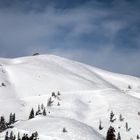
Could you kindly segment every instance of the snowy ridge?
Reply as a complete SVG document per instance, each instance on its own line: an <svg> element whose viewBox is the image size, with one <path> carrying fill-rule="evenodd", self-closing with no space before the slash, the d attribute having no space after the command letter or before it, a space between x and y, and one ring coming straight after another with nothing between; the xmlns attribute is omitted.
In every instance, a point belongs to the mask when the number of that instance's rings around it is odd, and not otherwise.
<svg viewBox="0 0 140 140"><path fill-rule="evenodd" d="M32 133L32 131L38 131L40 140L47 140L45 139L54 140L97 140L104 139L109 126L111 125L115 128L116 132L120 132L122 139L129 140L131 138L136 139L137 134L140 134L139 130L140 126L140 116L138 115L140 103L140 79L132 76L125 75L109 72L74 61L52 55L38 55L36 56L24 57L13 59L0 59L0 84L2 84L0 87L0 115L5 115L7 120L10 112L15 112L18 120L14 125L13 131L16 133L21 130L21 133ZM28 120L29 113L32 107L37 111L38 104L43 104L45 105L47 112L47 117L38 116L31 120ZM60 99L53 98L53 106L49 107L46 107L47 102L50 97L52 92L56 92L61 91ZM110 111L113 111L117 120L113 124L109 120ZM126 132L125 127L126 121L132 129L128 132ZM124 118L123 122L119 122L119 115L122 114ZM98 129L100 119L102 122L103 130ZM67 129L68 133L62 133L63 126ZM0 140L4 137L5 132L0 133ZM60 106L57 105L59 101Z"/></svg>

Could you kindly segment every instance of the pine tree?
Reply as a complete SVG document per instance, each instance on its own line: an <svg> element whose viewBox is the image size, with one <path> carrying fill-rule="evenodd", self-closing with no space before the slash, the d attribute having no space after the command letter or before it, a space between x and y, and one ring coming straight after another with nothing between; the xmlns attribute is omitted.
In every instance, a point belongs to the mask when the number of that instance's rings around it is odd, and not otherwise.
<svg viewBox="0 0 140 140"><path fill-rule="evenodd" d="M14 112L13 117L13 123L17 122L16 121L16 116Z"/></svg>
<svg viewBox="0 0 140 140"><path fill-rule="evenodd" d="M43 111L43 115L46 116L47 114L46 113L46 109L44 107Z"/></svg>
<svg viewBox="0 0 140 140"><path fill-rule="evenodd" d="M119 119L121 121L125 120L124 119L122 116L122 114L120 114Z"/></svg>
<svg viewBox="0 0 140 140"><path fill-rule="evenodd" d="M52 97L56 97L55 92L52 92Z"/></svg>
<svg viewBox="0 0 140 140"><path fill-rule="evenodd" d="M38 105L38 112L42 111L41 110L40 105Z"/></svg>
<svg viewBox="0 0 140 140"><path fill-rule="evenodd" d="M130 131L131 129L132 128L128 127L128 124L127 121L125 125L126 131Z"/></svg>
<svg viewBox="0 0 140 140"><path fill-rule="evenodd" d="M128 89L132 89L131 85L128 85Z"/></svg>
<svg viewBox="0 0 140 140"><path fill-rule="evenodd" d="M10 125L14 123L15 123L15 112L14 114L10 113L9 120L9 125Z"/></svg>
<svg viewBox="0 0 140 140"><path fill-rule="evenodd" d="M10 137L10 140L14 140L12 139L14 138L13 131L11 131L10 135L9 139Z"/></svg>
<svg viewBox="0 0 140 140"><path fill-rule="evenodd" d="M113 117L116 115L112 112L114 111L111 111L110 116L110 122L113 122L117 119Z"/></svg>
<svg viewBox="0 0 140 140"><path fill-rule="evenodd" d="M2 84L0 85L5 87L7 85L4 83L0 83Z"/></svg>
<svg viewBox="0 0 140 140"><path fill-rule="evenodd" d="M101 120L100 119L99 130L102 130L103 129Z"/></svg>
<svg viewBox="0 0 140 140"><path fill-rule="evenodd" d="M137 139L140 139L140 136L138 135L137 134Z"/></svg>
<svg viewBox="0 0 140 140"><path fill-rule="evenodd" d="M116 140L116 137L114 133L115 133L115 129L111 126L110 126L107 132L106 140Z"/></svg>
<svg viewBox="0 0 140 140"><path fill-rule="evenodd" d="M121 140L120 132L118 132L117 139L117 140Z"/></svg>
<svg viewBox="0 0 140 140"><path fill-rule="evenodd" d="M43 111L44 107L44 104L41 104L41 108Z"/></svg>
<svg viewBox="0 0 140 140"><path fill-rule="evenodd" d="M61 95L59 91L57 93L58 96Z"/></svg>
<svg viewBox="0 0 140 140"><path fill-rule="evenodd" d="M38 134L37 130L34 134L33 132L34 138L34 140L37 140L38 138Z"/></svg>
<svg viewBox="0 0 140 140"><path fill-rule="evenodd" d="M60 106L60 103L58 101L57 106Z"/></svg>
<svg viewBox="0 0 140 140"><path fill-rule="evenodd" d="M125 125L126 131L128 131L128 125L127 121Z"/></svg>
<svg viewBox="0 0 140 140"><path fill-rule="evenodd" d="M29 139L30 140L38 140L34 138L34 134L33 132Z"/></svg>
<svg viewBox="0 0 140 140"><path fill-rule="evenodd" d="M17 140L21 140L20 136L20 132L18 132Z"/></svg>
<svg viewBox="0 0 140 140"><path fill-rule="evenodd" d="M37 115L41 114L41 110L40 105L38 105L38 109L35 114L36 115Z"/></svg>
<svg viewBox="0 0 140 140"><path fill-rule="evenodd" d="M62 132L65 133L67 132L66 128L63 128Z"/></svg>
<svg viewBox="0 0 140 140"><path fill-rule="evenodd" d="M0 121L0 132L4 131L8 126L5 120L4 116L1 116Z"/></svg>
<svg viewBox="0 0 140 140"><path fill-rule="evenodd" d="M12 113L10 113L9 120L9 124L12 124L12 115L13 117Z"/></svg>
<svg viewBox="0 0 140 140"><path fill-rule="evenodd" d="M5 139L3 140L9 140L8 134L8 130L5 135Z"/></svg>
<svg viewBox="0 0 140 140"><path fill-rule="evenodd" d="M26 136L27 135L23 134L22 140L26 140Z"/></svg>
<svg viewBox="0 0 140 140"><path fill-rule="evenodd" d="M16 140L16 136L14 134L13 139L14 140Z"/></svg>
<svg viewBox="0 0 140 140"><path fill-rule="evenodd" d="M26 140L30 139L29 138L27 133L25 136Z"/></svg>
<svg viewBox="0 0 140 140"><path fill-rule="evenodd" d="M38 133L36 132L35 133L31 133L33 134L29 137L29 140L38 140Z"/></svg>
<svg viewBox="0 0 140 140"><path fill-rule="evenodd" d="M52 106L53 101L52 101L51 97L48 99L47 106Z"/></svg>
<svg viewBox="0 0 140 140"><path fill-rule="evenodd" d="M34 118L35 114L34 116L34 109L32 108L30 113L29 118L30 119Z"/></svg>

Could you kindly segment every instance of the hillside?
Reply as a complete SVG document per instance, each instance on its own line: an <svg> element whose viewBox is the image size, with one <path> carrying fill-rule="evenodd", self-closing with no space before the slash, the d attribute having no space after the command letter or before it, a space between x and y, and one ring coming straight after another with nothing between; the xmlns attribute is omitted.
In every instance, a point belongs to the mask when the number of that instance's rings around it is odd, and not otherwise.
<svg viewBox="0 0 140 140"><path fill-rule="evenodd" d="M87 65L53 55L38 55L36 56L24 57L13 59L0 59L0 108L0 116L4 115L7 121L11 112L16 113L16 117L18 121L14 124L14 128L12 130L17 134L19 130L21 134L26 133L30 134L35 131L38 131L40 140L103 140L110 125L114 127L116 131L116 136L119 131L123 140L130 140L130 138L136 139L137 134L140 134L139 127L140 129L140 116L138 115L140 103L140 79L138 78L126 75L118 74L106 71ZM48 116L37 115L34 119L28 120L29 113L32 107L37 110L39 105L44 104ZM109 119L111 110L114 112L116 120L112 124ZM53 102L52 106L47 107L47 102L50 97L52 98ZM53 91L57 94L58 90L60 93L59 98L51 97ZM125 125L127 121L130 128L130 131L126 131ZM99 122L101 119L103 129L99 131ZM0 133L0 140L4 137L6 130L2 133ZM119 121L119 115L122 114L124 121ZM63 128L66 128L67 132L65 133L62 132Z"/></svg>

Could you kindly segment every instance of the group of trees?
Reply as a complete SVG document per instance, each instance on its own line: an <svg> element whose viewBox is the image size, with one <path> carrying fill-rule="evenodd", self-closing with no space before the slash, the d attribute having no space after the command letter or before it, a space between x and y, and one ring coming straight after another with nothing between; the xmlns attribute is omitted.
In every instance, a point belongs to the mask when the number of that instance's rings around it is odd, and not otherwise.
<svg viewBox="0 0 140 140"><path fill-rule="evenodd" d="M14 127L11 125L16 122L16 118L15 113L13 114L14 113L10 113L9 117L9 121L8 122L6 121L4 116L1 116L0 119L0 132L2 132L7 129L10 128Z"/></svg>
<svg viewBox="0 0 140 140"><path fill-rule="evenodd" d="M47 105L48 107L53 105L53 101L54 102L52 99L52 98L56 98L58 100L57 106L60 106L60 102L59 101L61 101L60 96L61 95L59 91L56 93L54 92L53 91L51 96L48 100Z"/></svg>
<svg viewBox="0 0 140 140"><path fill-rule="evenodd" d="M16 136L13 132L13 131L10 132L10 136L8 132L8 130L5 135L5 139L3 140L38 140L39 138L38 137L38 133L36 132L31 134L31 136L30 136L27 134L23 134L23 135L21 138L19 131L16 138Z"/></svg>
<svg viewBox="0 0 140 140"><path fill-rule="evenodd" d="M16 118L15 113L10 113L9 117L9 121L8 122L6 121L5 120L4 116L1 116L0 119L0 132L2 132L7 129L9 128L13 128L12 124L16 122ZM38 109L35 113L33 108L32 108L28 119L31 119L35 117L35 115L41 115L45 116L47 115L46 111L46 107L45 109L44 104L40 104L42 105L38 105ZM35 140L37 139L37 135L36 134L38 133L33 133L30 137L26 134L23 135L21 139L19 134L18 133L17 140ZM60 95L61 95L59 91L57 93L53 92L52 93L51 97L49 98L47 102L47 106L52 106L54 101L53 102L52 98L57 98L60 102ZM16 138L17 137L13 134L12 130L9 136L8 132L7 130L5 137L5 140L15 140ZM58 101L57 106L60 106L60 104ZM65 132L65 129L62 131ZM3 86L5 86L4 84Z"/></svg>
<svg viewBox="0 0 140 140"><path fill-rule="evenodd" d="M121 137L120 132L118 132L117 137L116 139L115 130L112 126L110 126L107 132L106 139L107 140L121 140ZM137 134L136 139L140 139L140 136L138 135ZM129 140L134 140L132 138Z"/></svg>
<svg viewBox="0 0 140 140"><path fill-rule="evenodd" d="M43 103L40 105L38 105L38 110L35 112L33 107L30 112L28 120L29 119L31 119L38 115L41 115L46 116L47 115L46 108ZM59 91L57 93L53 92L52 93L51 97L48 99L47 103L47 107L51 107L53 104L54 100L51 98L55 98L60 101L61 99L60 100L60 95L61 95ZM60 102L59 103L58 101L57 106L60 106Z"/></svg>
<svg viewBox="0 0 140 140"><path fill-rule="evenodd" d="M110 126L107 132L106 139L107 140L121 140L121 137L119 131L116 139L115 130L112 126ZM115 115L112 110L110 113L110 121L112 124L115 120L116 121ZM99 126L99 130L102 130L103 129L101 120ZM120 115L119 120L123 121L122 120L125 118L122 118L122 115Z"/></svg>
<svg viewBox="0 0 140 140"><path fill-rule="evenodd" d="M21 137L20 138L20 134L19 132L16 138L16 134L15 136L12 130L9 135L8 130L5 135L5 139L3 140L37 140L38 138L38 133L36 132L31 134L33 135L29 136L27 135L29 134L25 134ZM9 121L6 121L4 116L1 116L0 119L0 133L4 131L9 128L13 128L12 123L13 125L16 121L16 117L15 113L10 113L9 117ZM31 118L34 117L34 110L32 109L29 117Z"/></svg>
<svg viewBox="0 0 140 140"><path fill-rule="evenodd" d="M41 115L46 116L47 115L45 107L43 105L43 108L40 108L40 106L38 106L38 109L35 114L33 107L30 112L28 120L29 119L31 119L38 115Z"/></svg>
<svg viewBox="0 0 140 140"><path fill-rule="evenodd" d="M118 132L117 137L116 139L115 130L112 126L110 126L107 132L106 139L107 140L121 140L121 137L120 132ZM114 113L113 112L112 110L110 113L110 122L113 123L117 120ZM125 125L126 131L130 131L131 129L132 128L128 127L128 123L126 121ZM102 122L100 119L99 126L99 130L101 130L105 127L102 126ZM124 119L121 113L119 116L119 120L120 122L124 121ZM140 139L139 135L137 135L137 139Z"/></svg>
<svg viewBox="0 0 140 140"><path fill-rule="evenodd" d="M121 136L119 131L116 137L115 133L115 129L111 126L110 126L107 132L106 139L107 140L121 140ZM115 120L116 122L115 113L114 115L113 111L111 111L110 116L110 121L112 124ZM125 122L125 126L124 127L126 130L126 132L130 131L132 129L128 126L128 122ZM120 114L119 119L120 122L123 122L124 120L123 116L121 115L123 114ZM103 128L100 120L99 129L100 130L104 129ZM140 136L138 135L137 134L136 139L140 139ZM130 138L130 140L133 140L133 138ZM119 126L118 128L120 128Z"/></svg>

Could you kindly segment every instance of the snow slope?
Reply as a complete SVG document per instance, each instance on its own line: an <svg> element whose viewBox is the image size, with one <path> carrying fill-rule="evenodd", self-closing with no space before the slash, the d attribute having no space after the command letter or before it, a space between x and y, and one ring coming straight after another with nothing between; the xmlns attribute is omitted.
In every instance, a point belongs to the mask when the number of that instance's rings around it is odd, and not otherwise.
<svg viewBox="0 0 140 140"><path fill-rule="evenodd" d="M140 133L139 129L140 127L140 116L138 115L140 104L140 79L135 77L109 72L90 66L77 62L56 56L52 55L39 55L37 56L24 57L13 59L0 59L0 108L0 115L5 115L7 120L10 112L15 112L18 120L13 129L16 134L19 130L22 133L26 132L30 134L33 131L38 131L39 133L40 140L47 140L45 139L54 140L97 140L104 139L108 128L111 124L115 128L116 132L120 132L122 139L129 140L131 138L136 139L136 135ZM39 104L43 104L45 105L47 112L47 117L39 116L31 120L28 120L29 112L33 106L36 111ZM54 101L52 107L46 107L47 102L52 92L56 92L60 91L61 94L59 98L52 98ZM112 110L115 114L116 120L114 123L110 123L109 116ZM128 132L126 132L125 127L126 121L132 129ZM123 122L119 122L119 115L122 114L124 118ZM103 130L98 129L100 119L102 122ZM67 129L68 133L62 133L63 126ZM0 140L4 137L5 131L0 136ZM60 106L57 105L59 101ZM127 87L131 86L131 89ZM1 84L4 83L4 86Z"/></svg>

